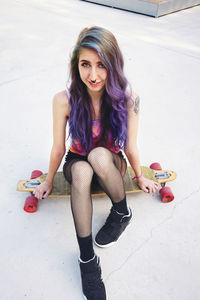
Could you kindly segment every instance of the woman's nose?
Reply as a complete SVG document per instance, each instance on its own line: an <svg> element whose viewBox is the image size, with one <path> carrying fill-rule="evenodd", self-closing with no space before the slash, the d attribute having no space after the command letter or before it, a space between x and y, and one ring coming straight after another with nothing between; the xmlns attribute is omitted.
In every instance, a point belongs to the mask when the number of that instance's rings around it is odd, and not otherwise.
<svg viewBox="0 0 200 300"><path fill-rule="evenodd" d="M96 81L97 78L95 77L97 76L96 69L97 68L93 67L91 68L90 79L92 81Z"/></svg>

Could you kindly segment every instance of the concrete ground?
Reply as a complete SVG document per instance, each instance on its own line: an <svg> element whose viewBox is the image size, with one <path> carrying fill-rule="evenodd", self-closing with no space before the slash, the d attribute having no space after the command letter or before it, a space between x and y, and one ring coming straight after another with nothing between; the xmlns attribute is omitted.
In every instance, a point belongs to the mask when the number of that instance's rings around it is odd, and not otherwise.
<svg viewBox="0 0 200 300"><path fill-rule="evenodd" d="M170 184L176 199L168 204L162 204L158 194L151 196L143 193L127 197L129 205L134 211L134 218L132 224L117 245L107 249L94 248L100 258L109 300L119 300L123 298L129 300L200 300L199 282L200 258L200 228L199 207L200 187L198 178L200 153L199 127L199 111L200 45L200 6L196 7L156 19L145 16L81 1L47 0L41 1L35 0L1 1L0 20L0 101L1 165L0 237L1 241L0 254L0 300L51 300L82 299L80 276L77 260L78 251L71 213L69 199L61 198L51 198L40 201L37 213L31 214L24 212L23 207L27 194L16 192L17 180L29 177L32 169L48 170L49 155L52 142L52 113L51 104L53 95L64 88L68 80L68 66L70 54L78 34L83 27L94 25L106 27L116 35L124 55L126 74L133 88L141 96L141 109L139 139L141 163L147 165L158 160L164 169L172 169L178 173L177 180ZM105 197L94 199L93 233L95 234L104 221L110 207L110 200Z"/></svg>

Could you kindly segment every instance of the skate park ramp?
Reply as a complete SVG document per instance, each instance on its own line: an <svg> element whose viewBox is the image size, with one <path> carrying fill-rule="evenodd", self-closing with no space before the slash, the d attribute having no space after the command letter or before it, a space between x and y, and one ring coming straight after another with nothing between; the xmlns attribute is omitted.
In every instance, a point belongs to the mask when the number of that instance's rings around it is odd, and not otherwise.
<svg viewBox="0 0 200 300"><path fill-rule="evenodd" d="M192 7L200 4L200 0L130 0L97 0L89 1L89 0L86 2L90 2L104 5L135 12L138 13L155 17L159 17L168 14L184 9Z"/></svg>

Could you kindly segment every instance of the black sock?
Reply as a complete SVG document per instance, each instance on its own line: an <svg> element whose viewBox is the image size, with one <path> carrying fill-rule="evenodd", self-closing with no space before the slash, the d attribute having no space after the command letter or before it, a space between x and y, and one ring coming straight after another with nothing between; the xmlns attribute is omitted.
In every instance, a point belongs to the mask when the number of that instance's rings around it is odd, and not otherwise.
<svg viewBox="0 0 200 300"><path fill-rule="evenodd" d="M123 214L127 214L129 213L126 200L126 195L125 198L119 202L113 202L113 208L118 212Z"/></svg>
<svg viewBox="0 0 200 300"><path fill-rule="evenodd" d="M90 236L84 237L79 237L77 234L77 238L80 250L80 257L82 261L87 261L93 258L94 256L93 242L92 238L92 234L88 235Z"/></svg>

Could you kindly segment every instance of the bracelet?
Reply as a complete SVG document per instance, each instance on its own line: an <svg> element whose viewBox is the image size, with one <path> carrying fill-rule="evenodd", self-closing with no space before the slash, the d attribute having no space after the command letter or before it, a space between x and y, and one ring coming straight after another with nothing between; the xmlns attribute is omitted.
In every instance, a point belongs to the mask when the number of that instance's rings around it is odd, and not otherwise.
<svg viewBox="0 0 200 300"><path fill-rule="evenodd" d="M131 179L134 180L136 180L134 179L138 180L142 178L143 177L143 173L140 173L142 174L138 177L136 176Z"/></svg>

